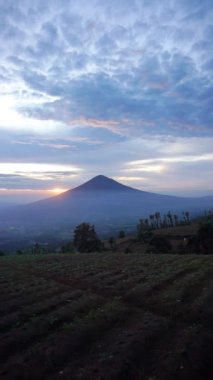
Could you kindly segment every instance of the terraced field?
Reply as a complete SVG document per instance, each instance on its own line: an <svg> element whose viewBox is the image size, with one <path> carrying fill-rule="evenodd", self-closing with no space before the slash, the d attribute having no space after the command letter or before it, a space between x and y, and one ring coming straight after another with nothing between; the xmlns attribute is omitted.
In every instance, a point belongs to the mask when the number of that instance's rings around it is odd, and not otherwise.
<svg viewBox="0 0 213 380"><path fill-rule="evenodd" d="M165 380L180 379L207 380L213 378L212 356L213 338L212 324L213 316L213 257L189 255L88 254L86 255L64 255L0 257L0 379L29 380L40 379L127 380Z"/></svg>

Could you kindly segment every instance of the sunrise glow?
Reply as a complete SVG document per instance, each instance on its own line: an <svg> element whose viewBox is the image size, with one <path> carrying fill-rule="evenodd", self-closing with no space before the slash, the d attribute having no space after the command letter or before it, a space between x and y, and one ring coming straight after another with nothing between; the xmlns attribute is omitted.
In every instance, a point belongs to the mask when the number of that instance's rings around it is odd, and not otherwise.
<svg viewBox="0 0 213 380"><path fill-rule="evenodd" d="M61 188L54 188L47 191L53 193L56 195L60 194L67 191L69 189Z"/></svg>
<svg viewBox="0 0 213 380"><path fill-rule="evenodd" d="M201 1L195 0L157 2L153 0L107 2L97 1L85 2L81 0L45 2L45 8L39 0L33 1L33 9L30 1L12 0L0 8L4 32L1 36L0 115L0 189L41 190L45 194L59 194L67 189L71 189L98 174L120 179L132 186L148 190L171 191L171 183L179 189L176 193L193 194L193 186L197 193L211 195L213 190L212 173L212 147L213 143L212 124L212 53L211 44L212 0ZM202 178L202 186L197 185L196 177ZM0 190L0 194L4 195L5 191Z"/></svg>

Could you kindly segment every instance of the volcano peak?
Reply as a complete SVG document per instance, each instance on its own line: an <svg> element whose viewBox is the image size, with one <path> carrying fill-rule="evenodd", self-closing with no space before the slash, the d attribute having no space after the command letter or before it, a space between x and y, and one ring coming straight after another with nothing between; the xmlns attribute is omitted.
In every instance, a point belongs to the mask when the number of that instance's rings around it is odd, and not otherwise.
<svg viewBox="0 0 213 380"><path fill-rule="evenodd" d="M99 191L99 190L106 191L124 191L122 190L132 189L124 185L123 185L111 178L109 178L103 175L98 175L76 188L73 190L80 190Z"/></svg>

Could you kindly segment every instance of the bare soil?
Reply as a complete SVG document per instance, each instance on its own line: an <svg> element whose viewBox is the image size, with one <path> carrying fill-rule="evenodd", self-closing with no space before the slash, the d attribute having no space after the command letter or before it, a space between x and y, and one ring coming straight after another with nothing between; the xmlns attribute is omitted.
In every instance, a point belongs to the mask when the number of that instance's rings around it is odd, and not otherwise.
<svg viewBox="0 0 213 380"><path fill-rule="evenodd" d="M213 339L213 263L212 256L180 255L129 254L116 253L112 254L58 255L0 257L0 379L5 380L69 379L98 380L209 380L213 378L213 359L212 355Z"/></svg>

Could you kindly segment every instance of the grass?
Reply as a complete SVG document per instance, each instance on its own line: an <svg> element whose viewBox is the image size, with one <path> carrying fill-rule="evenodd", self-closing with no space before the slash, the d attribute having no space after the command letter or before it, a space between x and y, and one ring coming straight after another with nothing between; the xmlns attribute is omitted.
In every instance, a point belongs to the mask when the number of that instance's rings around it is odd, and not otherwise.
<svg viewBox="0 0 213 380"><path fill-rule="evenodd" d="M0 257L0 296L1 307L0 322L0 379L95 379L129 379L162 380L183 379L206 380L212 378L212 363L210 359L212 340L211 324L213 311L212 294L213 283L212 279L213 269L212 256L190 255L161 255L121 254L113 254L57 255Z"/></svg>

